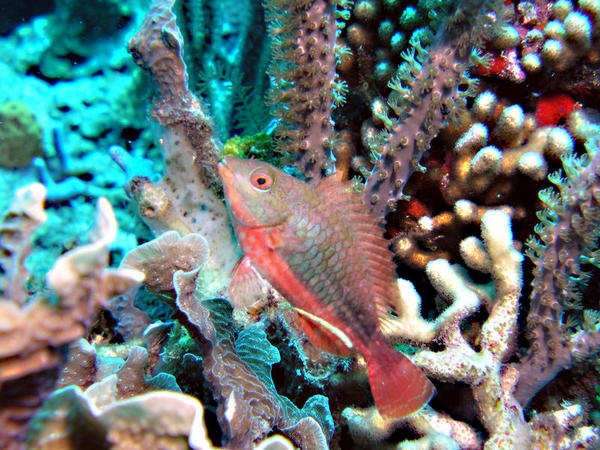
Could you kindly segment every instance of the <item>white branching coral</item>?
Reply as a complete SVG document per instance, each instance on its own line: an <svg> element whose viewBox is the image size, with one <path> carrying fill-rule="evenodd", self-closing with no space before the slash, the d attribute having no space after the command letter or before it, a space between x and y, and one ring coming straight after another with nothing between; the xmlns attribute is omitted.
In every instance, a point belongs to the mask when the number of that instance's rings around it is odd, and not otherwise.
<svg viewBox="0 0 600 450"><path fill-rule="evenodd" d="M445 260L440 259L427 264L427 272L431 281L441 292L445 292L460 300L455 302L433 321L426 320L420 315L421 299L410 280L398 279L398 287L401 293L402 301L400 305L396 305L398 317L385 320L382 325L382 329L387 336L393 339L406 339L417 342L427 343L437 338L442 331L451 323L459 323L478 309L480 304L478 297L462 283L458 272Z"/></svg>
<svg viewBox="0 0 600 450"><path fill-rule="evenodd" d="M481 223L482 241L471 236L461 243L461 253L468 266L492 276L493 295L486 294L490 287L474 284L458 266L451 266L446 260L438 260L428 263L426 272L433 286L444 298L452 300L452 304L433 321L424 320L419 313L421 300L413 285L405 280L400 280L401 304L396 306L399 319L386 321L385 329L389 337L423 343L439 340L445 346L442 351L420 350L411 358L430 378L451 382L463 382L471 387L480 418L489 435L484 448L533 448L550 448L559 442L568 448L571 443L578 442L585 433L574 419L568 422L574 426L570 435L557 420L565 414L547 413L526 422L521 404L514 397L514 389L519 378L516 366L505 363L514 352L522 277L522 254L514 248L510 220L508 213L498 210L489 210L483 215ZM380 439L388 435L397 425L406 424L424 436L420 440L404 443L410 448L451 448L454 444L461 448L480 448L481 444L474 430L468 425L426 407L401 421L386 421L374 410L362 411L349 407L343 413L353 434L369 439ZM461 321L476 311L480 305L485 306L489 315L483 324L477 340L480 349L473 348L460 330ZM550 423L562 433L545 433L542 421ZM582 411L571 408L577 417L581 417Z"/></svg>

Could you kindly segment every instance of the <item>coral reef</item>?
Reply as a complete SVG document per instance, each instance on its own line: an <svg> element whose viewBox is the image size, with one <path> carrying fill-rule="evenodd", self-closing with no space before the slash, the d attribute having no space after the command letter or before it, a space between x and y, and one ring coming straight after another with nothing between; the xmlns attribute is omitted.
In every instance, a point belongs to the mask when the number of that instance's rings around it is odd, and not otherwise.
<svg viewBox="0 0 600 450"><path fill-rule="evenodd" d="M0 229L0 448L79 448L92 440L97 448L487 448L599 448L600 266L600 3L596 0L414 0L310 0L270 1L136 0L58 1L15 22L12 5L0 30L0 79L6 88L0 94L0 208L5 211ZM297 313L280 293L258 276L247 291L231 284L233 272L245 272L216 165L226 155L262 159L311 184L348 180L379 223L393 253L398 294L388 298L378 323L391 352L401 351L433 381L437 395L417 413L393 421L380 415L370 393L365 359L327 355L309 341ZM336 215L347 204L321 208Z"/></svg>
<svg viewBox="0 0 600 450"><path fill-rule="evenodd" d="M30 249L29 242L32 232L47 218L43 208L45 189L40 183L18 190L12 206L7 213L0 229L2 240L2 299L0 304L2 325L2 348L0 366L0 390L2 421L1 441L16 443L32 413L53 387L62 365L61 348L85 335L87 326L97 308L103 306L110 298L136 286L143 277L139 271L107 269L108 244L116 238L116 223L112 209L106 199L99 199L94 242L75 249L61 256L47 275L48 286L54 291L55 299L50 292L29 294L25 285L28 275L25 260Z"/></svg>

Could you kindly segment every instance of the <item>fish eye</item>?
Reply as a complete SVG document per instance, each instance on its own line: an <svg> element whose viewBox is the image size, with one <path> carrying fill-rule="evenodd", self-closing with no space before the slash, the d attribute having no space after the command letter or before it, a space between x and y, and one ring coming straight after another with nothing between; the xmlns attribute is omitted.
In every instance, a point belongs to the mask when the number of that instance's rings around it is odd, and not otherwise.
<svg viewBox="0 0 600 450"><path fill-rule="evenodd" d="M254 188L260 191L268 191L272 186L273 182L273 178L271 174L266 170L262 168L258 168L251 173L250 178L251 183Z"/></svg>

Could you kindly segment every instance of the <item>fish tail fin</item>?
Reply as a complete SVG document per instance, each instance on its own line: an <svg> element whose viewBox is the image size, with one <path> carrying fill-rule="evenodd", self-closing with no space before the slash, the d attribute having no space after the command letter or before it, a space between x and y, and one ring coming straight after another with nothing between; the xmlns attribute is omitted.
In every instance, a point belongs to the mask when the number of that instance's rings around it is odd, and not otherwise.
<svg viewBox="0 0 600 450"><path fill-rule="evenodd" d="M387 345L379 347L367 361L369 380L376 406L380 414L387 418L402 418L417 411L427 404L435 392L435 388L429 379L404 355Z"/></svg>

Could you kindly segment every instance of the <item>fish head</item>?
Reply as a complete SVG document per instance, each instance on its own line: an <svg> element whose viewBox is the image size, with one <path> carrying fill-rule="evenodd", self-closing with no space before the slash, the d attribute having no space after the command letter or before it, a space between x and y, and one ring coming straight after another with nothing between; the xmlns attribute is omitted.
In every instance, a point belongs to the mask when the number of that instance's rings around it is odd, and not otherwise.
<svg viewBox="0 0 600 450"><path fill-rule="evenodd" d="M225 156L218 166L219 173L223 181L225 195L233 220L246 227L255 227L274 226L283 223L290 214L291 210L291 202L295 185L300 182L276 167L262 161L245 159L229 156Z"/></svg>

